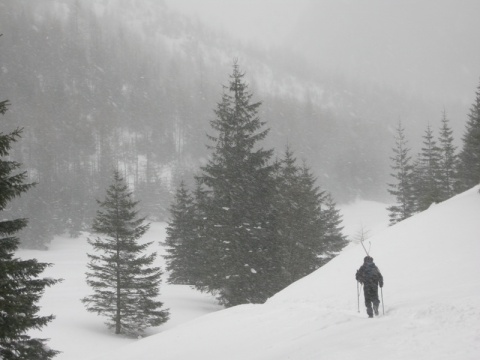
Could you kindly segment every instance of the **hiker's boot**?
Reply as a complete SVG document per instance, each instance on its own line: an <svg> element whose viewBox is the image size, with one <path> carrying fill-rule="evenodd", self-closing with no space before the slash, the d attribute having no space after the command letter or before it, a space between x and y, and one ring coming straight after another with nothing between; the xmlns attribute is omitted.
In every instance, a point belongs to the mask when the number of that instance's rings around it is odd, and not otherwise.
<svg viewBox="0 0 480 360"><path fill-rule="evenodd" d="M369 318L373 318L373 312L371 307L370 307L368 308L367 309L367 313Z"/></svg>
<svg viewBox="0 0 480 360"><path fill-rule="evenodd" d="M374 305L374 312L377 317L379 314L379 313L378 309L379 305Z"/></svg>

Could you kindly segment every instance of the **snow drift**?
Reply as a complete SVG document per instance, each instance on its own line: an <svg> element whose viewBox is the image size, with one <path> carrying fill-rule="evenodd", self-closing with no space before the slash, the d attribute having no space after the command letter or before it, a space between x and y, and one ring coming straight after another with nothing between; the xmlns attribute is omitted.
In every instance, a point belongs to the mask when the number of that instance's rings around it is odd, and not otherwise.
<svg viewBox="0 0 480 360"><path fill-rule="evenodd" d="M97 357L98 360L163 359L247 360L316 359L418 359L480 359L480 187L476 187L409 219L378 233L370 239L371 255L382 272L385 280L383 291L385 315L368 320L360 295L360 312L357 311L357 286L354 275L365 255L361 246L351 246L324 267L288 287L273 297L263 305L243 305L205 315L157 335L132 343L104 356Z"/></svg>

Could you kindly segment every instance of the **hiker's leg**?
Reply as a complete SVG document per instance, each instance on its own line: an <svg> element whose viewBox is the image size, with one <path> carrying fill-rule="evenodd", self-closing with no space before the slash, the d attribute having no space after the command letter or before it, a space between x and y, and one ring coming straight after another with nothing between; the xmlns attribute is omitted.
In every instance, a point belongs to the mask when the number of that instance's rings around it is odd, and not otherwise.
<svg viewBox="0 0 480 360"><path fill-rule="evenodd" d="M372 317L373 315L372 302L371 294L370 290L368 286L364 286L364 290L365 302L366 310L369 317Z"/></svg>

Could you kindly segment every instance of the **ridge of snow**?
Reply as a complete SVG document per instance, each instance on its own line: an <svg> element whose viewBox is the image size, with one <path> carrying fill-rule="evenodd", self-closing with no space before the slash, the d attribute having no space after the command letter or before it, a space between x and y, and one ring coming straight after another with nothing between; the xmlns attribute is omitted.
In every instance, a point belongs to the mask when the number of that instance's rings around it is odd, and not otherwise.
<svg viewBox="0 0 480 360"><path fill-rule="evenodd" d="M480 232L480 198L478 186L381 232L370 238L372 246L371 254L384 275L385 281L383 292L386 316L367 320L361 294L360 299L360 313L357 312L357 290L354 275L365 255L361 246L352 246L319 270L291 285L271 298L263 305L243 305L209 314L160 334L139 341L98 359L126 360L131 359L230 359L276 359L369 359L373 358L396 359L478 359L480 352L480 282L479 278Z"/></svg>

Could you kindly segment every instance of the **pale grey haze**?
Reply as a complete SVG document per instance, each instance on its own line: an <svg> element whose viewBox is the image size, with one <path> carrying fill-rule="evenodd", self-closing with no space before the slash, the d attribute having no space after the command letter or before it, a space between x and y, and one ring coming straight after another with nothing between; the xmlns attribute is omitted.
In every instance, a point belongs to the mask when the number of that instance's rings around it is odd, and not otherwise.
<svg viewBox="0 0 480 360"><path fill-rule="evenodd" d="M188 0L166 0L168 6L191 16L196 17L210 26L223 29L229 34L246 41L255 41L263 45L275 45L284 44L285 40L289 38L301 17L306 12L311 0Z"/></svg>
<svg viewBox="0 0 480 360"><path fill-rule="evenodd" d="M215 27L222 27L227 32L243 40L253 41L263 45L285 45L318 66L321 70L342 75L350 79L365 80L395 88L432 101L440 108L447 106L452 114L459 110L461 114L471 105L480 76L480 23L478 19L480 0L273 0L166 0L169 6L200 19Z"/></svg>
<svg viewBox="0 0 480 360"><path fill-rule="evenodd" d="M259 114L270 131L263 145L281 157L286 144L312 169L321 188L331 193L337 203L345 203L358 198L390 202L387 184L391 183L391 160L398 121L402 120L413 158L421 149L428 124L437 134L444 109L451 124L455 140L459 147L480 78L480 0L35 0L0 0L0 100L8 99L12 104L5 118L10 126L25 128L16 155L34 181L39 182L30 196L18 199L19 217L31 219L27 233L21 236L30 247L43 248L55 234L68 231L75 235L91 222L97 209L96 198L102 198L111 178L111 170L120 164L135 187L137 197L156 220L166 220L173 187L181 180L194 182L195 173L211 154L208 147L214 110L232 71L232 59L237 59L256 101L262 101Z"/></svg>

